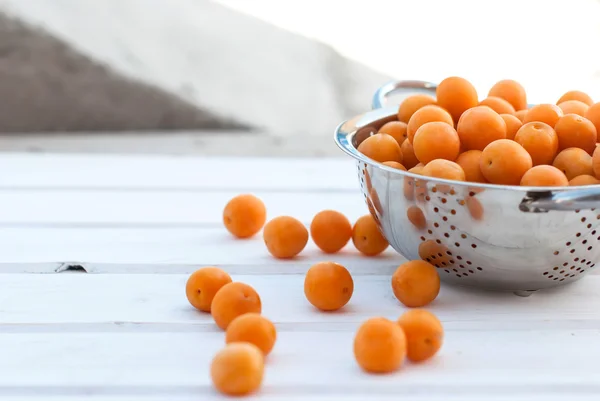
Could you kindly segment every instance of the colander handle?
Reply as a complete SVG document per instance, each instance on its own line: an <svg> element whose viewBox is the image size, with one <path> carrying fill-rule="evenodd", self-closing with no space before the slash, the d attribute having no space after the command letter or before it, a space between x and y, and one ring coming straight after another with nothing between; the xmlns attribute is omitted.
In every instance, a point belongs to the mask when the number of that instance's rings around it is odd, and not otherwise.
<svg viewBox="0 0 600 401"><path fill-rule="evenodd" d="M420 92L435 96L435 92L437 87L437 84L431 82L416 80L405 80L401 81L392 81L385 84L376 91L373 97L372 104L372 109L378 109L383 107L386 105L388 97L394 93L403 92Z"/></svg>
<svg viewBox="0 0 600 401"><path fill-rule="evenodd" d="M600 188L586 188L582 189L564 191L535 193L530 193L522 201L520 205L520 210L524 212L542 213L550 211L565 211L582 210L596 208L600 208Z"/></svg>

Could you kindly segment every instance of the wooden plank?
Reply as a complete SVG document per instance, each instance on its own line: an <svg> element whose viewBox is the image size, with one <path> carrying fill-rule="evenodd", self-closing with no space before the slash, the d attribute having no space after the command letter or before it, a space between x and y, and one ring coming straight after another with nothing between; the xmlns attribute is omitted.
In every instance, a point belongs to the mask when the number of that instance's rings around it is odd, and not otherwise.
<svg viewBox="0 0 600 401"><path fill-rule="evenodd" d="M273 353L268 357L262 393L281 397L291 394L301 396L354 394L373 397L382 396L410 397L416 399L445 396L449 393L483 399L486 393L509 398L520 395L558 394L591 395L600 392L600 372L593 367L600 356L600 348L589 345L600 341L600 333L596 330L571 330L549 331L537 329L524 331L488 331L482 332L446 331L444 349L433 359L420 365L408 364L394 374L377 376L365 374L357 367L352 354L353 331L329 332L280 333ZM44 389L50 387L56 392L62 389L66 393L89 391L114 395L157 394L195 394L202 398L214 394L209 377L210 359L224 344L222 333L207 333L200 339L196 333L103 333L55 333L33 334L0 334L4 350L0 363L0 396L15 393L17 388Z"/></svg>
<svg viewBox="0 0 600 401"><path fill-rule="evenodd" d="M285 158L227 157L184 157L135 155L77 154L17 154L5 153L0 160L0 171L6 172L0 175L0 189L7 188L69 189L76 188L92 190L108 189L115 190L159 190L182 191L230 190L246 191L263 190L283 191L295 190L355 191L358 187L355 164L350 158Z"/></svg>
<svg viewBox="0 0 600 401"><path fill-rule="evenodd" d="M207 371L210 358L223 344L223 335L209 316L191 309L183 293L187 274L201 265L218 264L233 274L235 280L252 284L262 296L264 314L276 322L280 335L275 353L270 357L265 386L260 395L249 399L282 400L363 400L369 397L386 400L408 397L420 400L595 399L600 391L598 372L591 366L600 350L590 346L600 337L600 276L590 276L566 288L543 291L528 298L443 286L440 296L429 308L441 318L448 333L442 355L425 365L408 367L396 375L371 377L359 371L352 360L351 342L358 323L376 314L396 319L405 309L392 295L389 274L403 259L390 250L384 258L360 258L351 246L336 256L321 255L310 241L302 257L292 261L277 261L267 254L260 236L243 242L232 239L221 226L220 213L227 199L244 190L254 191L266 201L270 216L292 214L306 223L322 208L337 208L353 220L366 212L350 163L348 178L337 181L320 169L308 170L304 160L281 164L252 158L240 169L240 159L226 160L220 165L209 160L164 158L156 169L153 158L99 157L91 163L88 156L48 157L40 167L32 160L0 166L16 173L0 179L0 241L2 248L0 271L18 273L2 275L4 308L0 316L0 340L5 351L0 361L0 398L38 399L79 399L135 401L143 399L205 400L222 399L211 388ZM342 312L323 314L311 307L303 296L303 273L311 263L330 258L347 265L355 277L355 295ZM119 274L18 274L25 271L50 272L68 261L81 262L90 272ZM290 181L290 171L302 178ZM211 172L202 177L196 171Z"/></svg>
<svg viewBox="0 0 600 401"><path fill-rule="evenodd" d="M57 331L89 331L146 332L179 331L207 332L218 331L210 315L198 312L189 305L184 290L188 275L177 274L167 275L149 274L95 275L81 273L47 275L13 274L2 275L3 290L0 294L0 301L4 306L0 318L0 332ZM524 299L508 293L481 292L465 288L444 285L437 300L428 307L438 315L448 329L493 332L497 330L536 330L591 329L600 330L600 276L590 276L566 287L542 291ZM326 330L330 331L354 329L358 323L375 314L395 319L406 309L393 296L389 276L354 276L355 290L351 302L339 313L320 313L309 304L303 295L303 275L236 275L232 279L252 285L261 296L264 314L286 331Z"/></svg>
<svg viewBox="0 0 600 401"><path fill-rule="evenodd" d="M331 255L321 252L310 239L299 256L290 260L276 259L268 253L260 233L250 239L240 240L232 237L224 228L147 228L143 229L121 228L0 228L0 241L2 252L0 260L0 273L53 273L62 266L82 265L88 273L159 273L163 274L190 273L200 266L209 265L222 266L237 274L296 274L305 272L308 266L323 260L333 260L346 266L354 274L392 274L396 267L407 260L390 247L381 255L374 257L361 256L350 240L342 252ZM596 267L587 274L600 274L600 270Z"/></svg>
<svg viewBox="0 0 600 401"><path fill-rule="evenodd" d="M314 158L327 157L343 158L344 155L332 140L333 125L329 131L316 133L309 130L298 135L283 138L277 134L258 131L231 132L227 131L161 131L127 132L84 132L54 133L0 134L0 152L18 152L74 154L84 153L105 155L109 154L146 155L151 154L180 156L184 155L222 157L236 157L245 158L249 156L271 158L275 156L279 158L310 157Z"/></svg>
<svg viewBox="0 0 600 401"><path fill-rule="evenodd" d="M375 258L361 256L350 241L342 252L335 255L325 255L310 240L300 256L292 260L278 260L267 253L261 233L250 239L240 240L233 237L223 228L130 229L125 228L5 228L0 230L0 242L2 249L0 272L21 271L38 267L27 264L47 264L47 272L52 272L62 262L77 262L84 265L89 272L183 272L189 272L199 265L225 265L231 267L239 266L240 272L250 269L256 273L282 272L296 273L305 271L307 265L332 258L361 274L388 273L404 259L390 247L384 254Z"/></svg>
<svg viewBox="0 0 600 401"><path fill-rule="evenodd" d="M139 192L63 190L11 190L0 192L0 227L9 225L24 226L40 225L64 227L92 225L154 227L175 226L192 227L203 225L222 225L222 211L227 202L240 193L236 191L200 193L190 193L155 191ZM291 215L308 224L316 213L324 209L335 209L347 214L350 219L354 220L368 211L360 190L351 193L339 192L326 194L315 192L293 192L287 193L265 192L253 192L265 202L269 218L284 214Z"/></svg>

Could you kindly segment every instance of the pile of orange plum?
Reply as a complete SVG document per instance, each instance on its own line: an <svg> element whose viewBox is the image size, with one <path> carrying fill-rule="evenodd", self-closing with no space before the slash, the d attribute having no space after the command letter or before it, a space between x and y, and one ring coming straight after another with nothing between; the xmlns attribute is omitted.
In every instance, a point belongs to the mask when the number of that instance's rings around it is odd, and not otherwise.
<svg viewBox="0 0 600 401"><path fill-rule="evenodd" d="M213 358L210 369L212 383L216 390L227 395L248 395L259 389L263 381L266 358L275 346L278 337L275 324L262 314L262 300L257 291L246 283L233 281L227 272L215 266L205 266L190 275L185 286L186 297L192 306L205 313L210 313L217 327L225 331L224 346ZM388 373L398 370L406 359L414 363L428 360L437 354L442 345L444 332L443 326L435 314L422 308L437 298L440 288L440 280L436 268L426 261L416 260L400 264L391 278L391 288L397 300L411 309L401 314L396 321L376 316L361 322L355 334L352 352L359 367L367 373ZM266 249L274 258L289 259L299 254L306 246L309 236L308 229L298 220L290 216L278 216L266 222L266 208L262 200L251 194L241 194L230 200L223 210L223 225L236 238L250 238L261 230ZM310 225L310 236L323 253L330 255L337 253L352 239L355 246L364 256L376 256L389 246L370 214L360 217L352 227L346 216L334 210L324 210L315 215ZM323 261L307 267L303 289L306 300L319 312L339 311L350 301L354 292L354 280L347 268L333 261Z"/></svg>
<svg viewBox="0 0 600 401"><path fill-rule="evenodd" d="M426 176L453 180L506 185L541 186L568 186L595 185L600 183L600 150L596 147L600 130L600 103L596 103L584 92L576 90L566 92L555 102L528 106L526 90L515 80L502 80L494 84L485 98L481 99L474 86L463 77L447 77L437 86L435 98L424 94L414 94L404 99L399 106L396 121L389 122L380 127L377 132L360 143L358 150L366 156L387 166Z"/></svg>

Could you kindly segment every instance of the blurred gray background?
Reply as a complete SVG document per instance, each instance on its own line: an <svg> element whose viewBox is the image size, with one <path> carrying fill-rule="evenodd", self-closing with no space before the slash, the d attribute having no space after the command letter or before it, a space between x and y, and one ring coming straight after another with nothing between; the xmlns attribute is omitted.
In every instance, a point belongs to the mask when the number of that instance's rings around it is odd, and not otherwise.
<svg viewBox="0 0 600 401"><path fill-rule="evenodd" d="M449 75L461 75L473 81L482 96L496 80L509 77L523 82L532 102L554 102L565 90L582 89L600 101L600 52L595 51L600 35L600 2L595 0L492 0L488 2L425 0L419 2L398 0L343 1L285 0L0 0L0 151L116 152L268 156L340 156L331 139L336 124L369 109L372 92L392 77L438 81Z"/></svg>

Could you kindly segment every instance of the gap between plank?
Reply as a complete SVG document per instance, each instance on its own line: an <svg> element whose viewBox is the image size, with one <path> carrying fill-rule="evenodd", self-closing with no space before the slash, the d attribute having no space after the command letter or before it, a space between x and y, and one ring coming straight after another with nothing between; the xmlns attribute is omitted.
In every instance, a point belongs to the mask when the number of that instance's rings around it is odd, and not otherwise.
<svg viewBox="0 0 600 401"><path fill-rule="evenodd" d="M204 320L196 323L167 323L120 321L93 323L74 323L70 322L48 323L0 323L0 335L20 333L35 334L64 333L117 333L121 334L166 333L224 333L213 322ZM570 319L552 320L550 315L542 317L509 321L477 320L444 320L443 323L445 332L488 332L495 333L499 331L508 332L516 332L536 330L553 331L600 331L600 319ZM309 322L280 322L273 320L278 332L307 333L326 333L341 332L353 335L361 322L356 320L341 322L337 321Z"/></svg>
<svg viewBox="0 0 600 401"><path fill-rule="evenodd" d="M214 265L224 269L230 274L237 275L303 275L314 261L304 261L300 260L296 262L290 260L285 263L263 264L213 264L209 263L187 264L127 264L93 263L77 261L37 263L0 263L0 274L49 274L58 273L62 274L73 273L78 273L77 269L68 268L80 266L84 271L78 272L94 274L190 274L203 266ZM360 264L355 266L350 265L346 266L352 275L361 276L375 276L380 275L391 276L401 261L390 258L390 265L384 266L375 264L371 265Z"/></svg>
<svg viewBox="0 0 600 401"><path fill-rule="evenodd" d="M404 396L427 396L429 400L433 396L443 396L442 400L449 395L480 396L480 399L486 399L490 394L512 396L521 395L538 396L542 394L555 395L576 396L596 394L600 391L600 384L564 383L523 384L511 385L499 385L480 383L467 386L461 385L439 384L432 382L425 386L420 383L415 384L405 383L401 386L390 383L365 384L359 383L349 383L345 385L320 385L310 384L279 386L266 384L256 396L279 396L282 400L287 395L321 396L326 395L361 394L368 397L389 395ZM39 386L0 386L0 396L33 396L41 394L48 396L70 396L109 395L113 396L140 395L154 396L159 395L172 396L192 394L199 396L217 395L212 387L208 385L191 386L187 385L156 385L152 386L144 385L64 386L55 386L41 385Z"/></svg>
<svg viewBox="0 0 600 401"><path fill-rule="evenodd" d="M108 274L141 274L145 275L160 274L170 275L175 274L190 274L202 267L211 265L219 267L234 275L262 275L266 276L277 275L303 275L315 261L301 261L289 261L285 263L263 264L213 264L209 263L179 264L157 264L152 263L144 264L95 263L74 261L66 262L18 263L0 263L0 274L50 274L59 273L63 274L71 273ZM346 267L353 276L392 276L398 265L402 263L403 259L389 258L389 264L384 266L379 264L367 265L363 263L355 265L345 263ZM594 269L585 274L591 276L600 275L600 269Z"/></svg>
<svg viewBox="0 0 600 401"><path fill-rule="evenodd" d="M0 192L33 192L37 191L44 192L121 192L126 193L131 192L135 193L144 192L160 192L183 193L224 193L231 192L232 197L240 193L250 192L275 193L360 193L360 187L357 179L356 188L311 187L284 188L254 187L244 187L228 188L205 186L207 187L169 187L165 186L161 187L132 187L110 186L11 186L0 186Z"/></svg>

